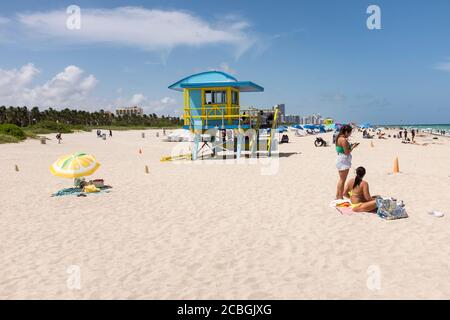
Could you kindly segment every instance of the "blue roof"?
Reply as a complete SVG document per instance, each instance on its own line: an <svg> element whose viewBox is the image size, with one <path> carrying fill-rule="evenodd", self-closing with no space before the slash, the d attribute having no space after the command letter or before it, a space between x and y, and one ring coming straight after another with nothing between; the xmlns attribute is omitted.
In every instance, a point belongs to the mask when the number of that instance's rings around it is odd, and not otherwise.
<svg viewBox="0 0 450 320"><path fill-rule="evenodd" d="M234 77L224 72L218 71L208 71L189 76L169 86L169 89L177 90L178 91L183 91L184 88L191 88L214 87L232 87L239 88L241 92L260 92L264 91L264 88L250 81L239 81Z"/></svg>

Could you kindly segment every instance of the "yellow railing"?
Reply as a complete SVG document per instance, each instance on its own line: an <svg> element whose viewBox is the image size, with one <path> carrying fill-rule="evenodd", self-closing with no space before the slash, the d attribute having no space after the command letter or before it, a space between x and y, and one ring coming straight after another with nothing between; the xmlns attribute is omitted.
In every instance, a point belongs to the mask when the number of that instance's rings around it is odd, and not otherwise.
<svg viewBox="0 0 450 320"><path fill-rule="evenodd" d="M243 118L247 118L254 117L256 116L246 115L222 115L224 116L219 115L215 116L199 115L187 115L188 118L201 119L219 119L223 118L228 119L237 118L235 119ZM187 116L182 116L182 118L185 118Z"/></svg>
<svg viewBox="0 0 450 320"><path fill-rule="evenodd" d="M232 106L228 108L226 105L213 104L211 105L206 105L202 107L193 108L189 107L184 107L184 116L181 118L185 119L185 125L191 125L191 119L198 119L205 120L207 125L207 120L221 120L219 119L230 121L234 119L238 120L244 118L250 118L252 115L239 113L239 111L247 111L238 106ZM201 115L191 115L191 112L196 110L201 111Z"/></svg>

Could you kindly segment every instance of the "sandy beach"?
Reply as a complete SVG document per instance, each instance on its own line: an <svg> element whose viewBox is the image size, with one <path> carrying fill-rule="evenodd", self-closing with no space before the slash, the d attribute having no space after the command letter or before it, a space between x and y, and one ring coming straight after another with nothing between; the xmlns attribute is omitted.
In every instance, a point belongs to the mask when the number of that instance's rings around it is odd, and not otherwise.
<svg viewBox="0 0 450 320"><path fill-rule="evenodd" d="M316 136L297 137L290 133L290 143L281 145L275 171L263 173L270 166L266 158L252 163L247 159L238 164L235 160L160 163L160 157L170 154L176 143L163 142L154 130L148 130L144 139L139 131L114 132L113 139L96 139L95 132L63 135L62 144L58 145L54 136L44 146L37 140L28 140L22 143L0 145L0 234L1 240L0 299L347 299L450 299L450 138L418 137L418 145L402 144L399 139L366 140L357 132L351 138L362 143L353 153L353 169L361 165L365 166L371 193L394 197L405 202L409 218L395 221L386 221L373 214L342 215L329 205L335 194L337 178L335 147L317 148L312 144ZM81 150L93 154L102 165L92 178L102 177L113 188L111 193L91 194L86 197L50 197L53 192L72 185L72 180L53 177L48 168L59 156ZM81 285L76 288L70 286L73 267L79 268ZM398 155L401 174L389 174ZM439 219L428 214L432 210L444 211L446 216ZM379 286L372 287L373 271L378 274ZM320 136L331 142L331 132Z"/></svg>

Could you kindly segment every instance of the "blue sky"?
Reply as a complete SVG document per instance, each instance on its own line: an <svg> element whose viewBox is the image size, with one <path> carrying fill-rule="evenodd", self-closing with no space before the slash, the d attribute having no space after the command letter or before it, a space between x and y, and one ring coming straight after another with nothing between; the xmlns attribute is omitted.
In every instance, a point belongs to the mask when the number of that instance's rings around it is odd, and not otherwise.
<svg viewBox="0 0 450 320"><path fill-rule="evenodd" d="M162 114L178 114L182 109L180 93L168 91L167 86L185 76L199 71L218 69L233 73L240 80L250 80L265 87L265 92L242 94L240 104L266 107L285 102L289 114L304 115L317 112L341 121L384 123L450 123L450 2L445 0L423 1L365 1L361 0L331 1L257 1L249 0L216 2L212 1L28 1L19 1L0 3L0 104L80 107L86 109L112 109L116 106L138 103L147 111ZM65 27L66 9L71 3L81 7L81 30L69 30ZM376 3L381 9L382 30L370 30L366 27L367 7Z"/></svg>

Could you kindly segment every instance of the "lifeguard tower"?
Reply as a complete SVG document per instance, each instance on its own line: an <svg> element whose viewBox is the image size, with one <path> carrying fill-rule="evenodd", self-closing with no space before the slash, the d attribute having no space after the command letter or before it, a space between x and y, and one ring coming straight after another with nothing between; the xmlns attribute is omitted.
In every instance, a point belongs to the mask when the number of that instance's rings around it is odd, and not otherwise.
<svg viewBox="0 0 450 320"><path fill-rule="evenodd" d="M208 71L189 76L169 86L170 89L182 92L184 97L184 128L189 130L195 135L191 154L179 157L195 160L209 150L212 157L216 156L218 152L234 153L235 157L240 159L242 148L254 155L258 155L260 150L260 133L263 128L270 134L266 135L265 143L261 144L267 146L266 151L269 157L274 149L272 140L276 126L278 109L264 110L252 108L245 108L240 106L240 92L263 92L264 88L250 81L239 81L234 77L224 72L216 71ZM161 160L174 160L174 157L166 157Z"/></svg>

